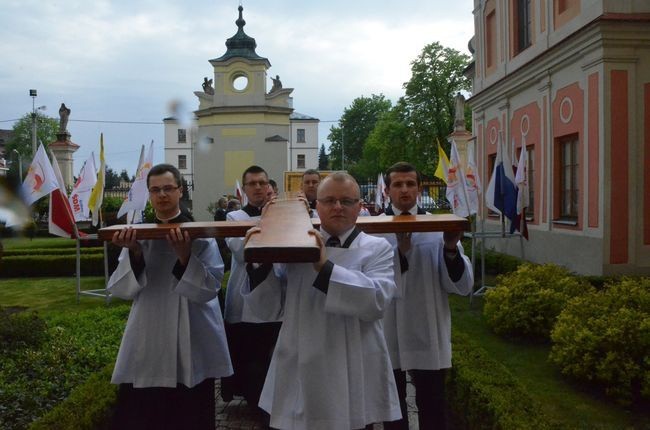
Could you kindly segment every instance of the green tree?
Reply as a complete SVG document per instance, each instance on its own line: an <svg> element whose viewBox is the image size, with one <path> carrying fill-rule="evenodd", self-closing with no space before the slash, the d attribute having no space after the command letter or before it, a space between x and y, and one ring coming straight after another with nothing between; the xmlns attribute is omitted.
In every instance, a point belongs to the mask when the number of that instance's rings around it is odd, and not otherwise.
<svg viewBox="0 0 650 430"><path fill-rule="evenodd" d="M13 127L13 136L8 142L5 149L5 154L9 157L13 157L12 153L15 148L20 153L23 165L23 172L26 172L26 168L33 158L32 143L32 113L27 113L16 122ZM59 120L46 116L38 111L36 112L37 134L37 146L39 141L46 146L55 141L59 125ZM17 163L12 163L10 169L10 174L16 176L18 169Z"/></svg>
<svg viewBox="0 0 650 430"><path fill-rule="evenodd" d="M318 157L318 170L326 170L328 169L329 161L328 154L326 153L324 144L322 144L320 148L319 154Z"/></svg>
<svg viewBox="0 0 650 430"><path fill-rule="evenodd" d="M332 126L327 139L331 142L329 156L330 166L333 170L343 168L350 170L356 165L361 158L366 140L373 129L380 115L390 110L392 103L383 94L377 95L373 94L370 98L362 96L355 99L349 107L345 108L338 126ZM344 164L342 164L342 152L344 157Z"/></svg>
<svg viewBox="0 0 650 430"><path fill-rule="evenodd" d="M121 173L120 171L119 177L121 181L130 182L131 180L126 169L122 169Z"/></svg>
<svg viewBox="0 0 650 430"><path fill-rule="evenodd" d="M120 184L120 175L119 175L111 168L107 165L106 164L105 173L105 184L104 189L109 189L118 188Z"/></svg>
<svg viewBox="0 0 650 430"><path fill-rule="evenodd" d="M430 174L437 158L435 141L446 142L446 137L453 131L454 113L455 104L454 97L459 92L468 92L471 88L471 81L463 75L463 71L469 62L470 57L451 48L446 48L437 42L425 46L420 54L411 64L412 75L410 80L404 84L405 94L404 99L406 111L406 117L409 125L411 144L410 150L429 161L429 167L425 171Z"/></svg>

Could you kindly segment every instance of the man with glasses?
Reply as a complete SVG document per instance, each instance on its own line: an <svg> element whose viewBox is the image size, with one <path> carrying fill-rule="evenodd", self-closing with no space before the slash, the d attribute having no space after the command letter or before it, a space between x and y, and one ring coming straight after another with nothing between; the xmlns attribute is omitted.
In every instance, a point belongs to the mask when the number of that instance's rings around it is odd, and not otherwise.
<svg viewBox="0 0 650 430"><path fill-rule="evenodd" d="M112 383L120 384L117 409L112 427L118 429L164 428L173 429L214 429L215 406L214 397L214 378L230 375L232 371L217 294L223 274L223 264L214 239L191 239L187 233L177 229L170 230L166 240L137 240L136 230L126 227L113 235L112 243L122 248L117 268L110 277L107 288L113 296L133 301L112 377ZM182 193L180 172L171 164L158 164L149 171L147 178L150 200L158 223L179 223L193 220L182 212L179 204Z"/></svg>
<svg viewBox="0 0 650 430"><path fill-rule="evenodd" d="M268 368L273 347L276 341L280 326L280 322L265 322L254 316L246 306L241 295L241 288L249 283L249 279L244 261L244 238L227 238L226 240L232 254L230 277L228 281L224 313L226 324L226 330L234 371L234 376L222 379L222 396L225 401L231 400L234 394L243 395L251 407L256 407ZM269 188L269 180L266 171L261 167L254 165L247 168L242 175L243 190L248 199L248 204L241 209L227 214L227 220L232 221L259 220L261 210L267 200L267 192Z"/></svg>
<svg viewBox="0 0 650 430"><path fill-rule="evenodd" d="M262 265L256 268L249 264L252 283L243 289L246 302L259 317L272 320L282 315L282 327L267 376L259 405L271 415L270 427L281 429L369 429L374 422L395 420L400 417L399 404L381 321L384 311L395 289L391 246L384 239L367 235L355 227L360 208L360 192L357 182L349 174L337 172L324 179L318 188L316 205L321 224L320 232L311 230L321 250L320 260L312 264ZM248 238L259 229L250 229Z"/></svg>
<svg viewBox="0 0 650 430"><path fill-rule="evenodd" d="M399 233L385 236L393 245L397 293L387 309L384 319L384 328L398 390L403 418L395 422L384 422L384 430L409 430L406 399L406 371L409 371L416 393L419 429L446 429L444 388L445 370L451 367L451 318L447 295L451 293L463 295L469 294L473 284L473 275L470 261L464 254L460 244L461 232ZM405 162L399 162L389 168L385 176L385 183L391 202L384 215L408 215L427 214L417 204L417 198L420 188L420 176L414 166Z"/></svg>

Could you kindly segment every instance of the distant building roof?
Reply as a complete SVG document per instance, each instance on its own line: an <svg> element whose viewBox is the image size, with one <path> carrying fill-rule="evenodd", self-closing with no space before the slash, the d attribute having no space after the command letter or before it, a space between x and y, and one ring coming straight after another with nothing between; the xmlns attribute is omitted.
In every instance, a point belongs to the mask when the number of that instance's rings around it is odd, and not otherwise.
<svg viewBox="0 0 650 430"><path fill-rule="evenodd" d="M243 28L246 22L243 18L243 8L240 4L238 8L239 12L239 18L235 21L238 28L237 33L226 41L227 50L224 55L211 61L224 61L235 57L239 57L254 60L262 60L268 62L268 59L260 56L255 52L256 44L256 40L245 33Z"/></svg>
<svg viewBox="0 0 650 430"><path fill-rule="evenodd" d="M266 138L265 137L265 141L270 142L286 142L289 140L279 135L274 135Z"/></svg>
<svg viewBox="0 0 650 430"><path fill-rule="evenodd" d="M290 114L290 120L304 120L319 121L319 119L314 117L309 116L295 111Z"/></svg>

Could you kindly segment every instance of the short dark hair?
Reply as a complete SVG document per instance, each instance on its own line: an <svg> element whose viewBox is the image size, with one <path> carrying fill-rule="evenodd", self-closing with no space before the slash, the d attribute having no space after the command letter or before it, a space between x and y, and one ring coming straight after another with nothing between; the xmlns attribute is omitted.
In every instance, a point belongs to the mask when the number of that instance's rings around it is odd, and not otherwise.
<svg viewBox="0 0 650 430"><path fill-rule="evenodd" d="M407 162L403 162L398 162L392 165L386 172L384 179L385 184L388 189L390 187L391 179L390 175L394 172L406 173L411 172L416 172L416 181L419 188L421 180L420 174L417 170L413 164Z"/></svg>
<svg viewBox="0 0 650 430"><path fill-rule="evenodd" d="M174 166L170 164L162 163L154 166L150 169L147 175L147 188L149 185L149 178L152 176L156 176L164 174L168 172L172 173L174 177L177 186L182 186L182 177L180 171Z"/></svg>
<svg viewBox="0 0 650 430"><path fill-rule="evenodd" d="M303 178L307 175L318 175L320 180L320 175L319 171L318 171L314 169L306 169L302 174L301 179L305 179Z"/></svg>
<svg viewBox="0 0 650 430"><path fill-rule="evenodd" d="M249 173L253 174L264 173L268 180L268 173L261 167L256 165L252 165L249 167L243 172L242 177L242 185L245 185L245 176Z"/></svg>

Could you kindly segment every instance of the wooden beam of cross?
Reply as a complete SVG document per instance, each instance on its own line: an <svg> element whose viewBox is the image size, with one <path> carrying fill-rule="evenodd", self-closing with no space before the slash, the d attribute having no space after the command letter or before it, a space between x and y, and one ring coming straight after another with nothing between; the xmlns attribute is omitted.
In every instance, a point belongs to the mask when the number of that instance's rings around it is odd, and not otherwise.
<svg viewBox="0 0 650 430"><path fill-rule="evenodd" d="M231 237L244 237L249 229L256 226L261 227L261 232L252 236L246 245L244 253L245 260L251 262L313 262L319 259L319 251L315 239L306 232L313 227L318 228L320 224L319 219L310 219L303 201L295 199L277 201L268 207L261 221L231 221L191 222L176 224L135 224L130 226L137 231L137 239L164 239L170 229L179 227L193 238L206 237L222 238ZM362 231L371 234L410 232L470 231L470 224L467 219L451 214L362 217L357 218L357 225ZM126 225L114 225L99 230L98 236L101 240L110 241L116 231L123 229Z"/></svg>

